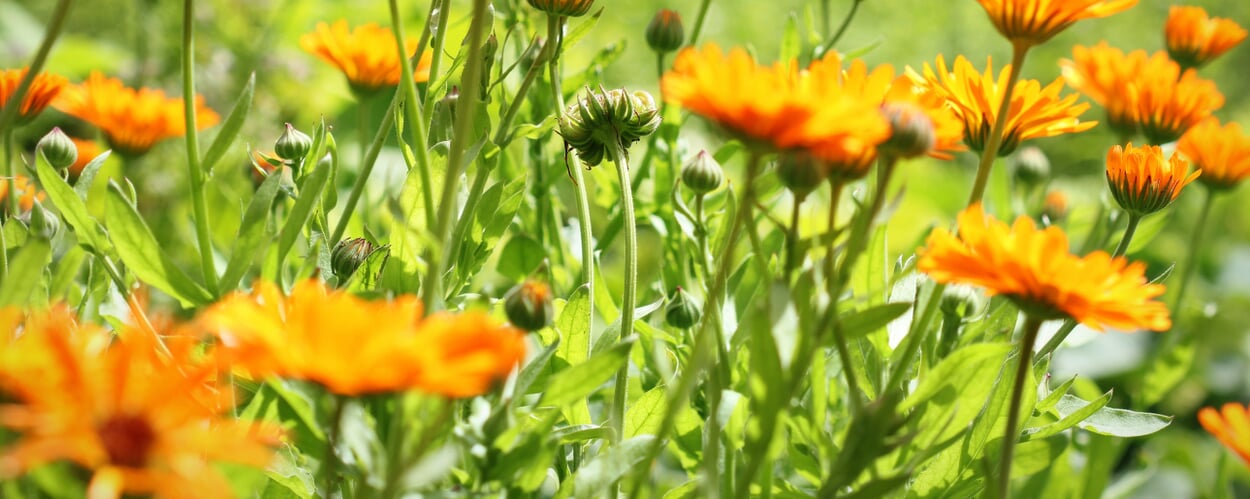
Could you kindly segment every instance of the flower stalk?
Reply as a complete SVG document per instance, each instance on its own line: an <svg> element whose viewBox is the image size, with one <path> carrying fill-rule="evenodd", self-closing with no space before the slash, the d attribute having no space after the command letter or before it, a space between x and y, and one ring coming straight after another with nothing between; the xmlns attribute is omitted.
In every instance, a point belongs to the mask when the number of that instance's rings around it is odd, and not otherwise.
<svg viewBox="0 0 1250 499"><path fill-rule="evenodd" d="M1013 52L1010 73L997 112L996 119L988 140L984 147L978 168L974 186L966 206L970 206L981 201L988 183L990 172L998 154L1009 117L1011 100L1014 93L1029 46L1022 43L1013 43Z"/></svg>
<svg viewBox="0 0 1250 499"><path fill-rule="evenodd" d="M188 162L188 171L195 222L196 236L199 248L201 268L208 291L216 296L220 293L211 237L211 228L205 192L206 174L200 163L197 121L197 103L195 98L194 45L194 0L184 0L183 18L182 67L184 116L186 125L185 139Z"/></svg>
<svg viewBox="0 0 1250 499"><path fill-rule="evenodd" d="M1003 437L1003 444L999 462L997 490L997 498L1006 499L1010 497L1010 479L1014 448L1019 436L1019 420L1025 382L1027 378L1028 371L1032 366L1033 349L1043 320L1030 314L1026 314L1026 320L1017 361L1005 431Z"/></svg>
<svg viewBox="0 0 1250 499"><path fill-rule="evenodd" d="M624 286L621 309L620 341L624 341L633 334L637 286L637 246L636 221L628 161L620 144L609 141L607 147L617 170L621 191L621 197L625 236L625 267ZM628 363L621 367L616 376L613 400L608 420L617 442L624 438L624 422L628 390Z"/></svg>

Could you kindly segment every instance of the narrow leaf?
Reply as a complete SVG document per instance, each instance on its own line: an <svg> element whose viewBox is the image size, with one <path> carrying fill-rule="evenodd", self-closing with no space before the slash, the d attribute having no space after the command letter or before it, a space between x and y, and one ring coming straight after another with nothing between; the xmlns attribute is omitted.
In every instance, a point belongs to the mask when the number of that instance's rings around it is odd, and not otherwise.
<svg viewBox="0 0 1250 499"><path fill-rule="evenodd" d="M116 183L110 185L105 205L110 237L116 248L120 257L141 281L145 282L179 300L184 307L204 305L212 301L214 297L175 265L171 259L161 251L158 241L137 212L124 196Z"/></svg>
<svg viewBox="0 0 1250 499"><path fill-rule="evenodd" d="M274 199L279 191L281 175L275 172L264 181L254 194L244 214L230 259L219 284L220 289L234 289L255 260L257 250L265 240L265 230Z"/></svg>
<svg viewBox="0 0 1250 499"><path fill-rule="evenodd" d="M612 377L628 360L628 353L636 340L631 338L600 354L593 356L582 363L565 370L551 377L547 388L540 401L540 405L563 406L586 398Z"/></svg>
<svg viewBox="0 0 1250 499"><path fill-rule="evenodd" d="M253 99L256 76L252 73L238 98L236 100L231 110L209 148L205 153L201 162L201 167L207 172L211 172L216 163L222 158L239 133L250 111Z"/></svg>

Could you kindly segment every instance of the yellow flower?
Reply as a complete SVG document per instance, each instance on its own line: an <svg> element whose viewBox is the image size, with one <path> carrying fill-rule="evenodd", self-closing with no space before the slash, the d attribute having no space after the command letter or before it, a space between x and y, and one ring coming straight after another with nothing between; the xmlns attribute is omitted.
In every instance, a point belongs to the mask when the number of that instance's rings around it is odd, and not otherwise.
<svg viewBox="0 0 1250 499"><path fill-rule="evenodd" d="M55 307L50 311L37 313L24 322L11 311L4 313L5 337L0 338L0 390L16 403L0 406L0 423L21 435L13 445L0 450L0 479L9 478L50 462L68 460L91 472L89 497L119 497L123 494L162 497L186 497L190 490L198 497L221 498L233 496L229 485L212 463L221 460L259 467L268 465L275 433L222 415L230 410L231 388L221 382L212 355L197 354L199 342L188 336L170 339L172 358L159 353L151 335L124 330L110 346L113 334L99 327L77 324L65 307ZM11 337L20 326L21 336Z"/></svg>
<svg viewBox="0 0 1250 499"><path fill-rule="evenodd" d="M734 48L727 55L713 43L701 48L687 48L678 53L673 69L663 76L661 84L664 100L681 106L721 127L750 146L772 151L800 148L825 161L836 162L863 154L888 138L889 126L872 104L860 101L840 88L841 58L834 52L802 71L793 63L761 66L742 48Z"/></svg>
<svg viewBox="0 0 1250 499"><path fill-rule="evenodd" d="M529 4L540 11L546 12L552 15L570 17L576 17L581 16L587 13L593 5L594 0L528 0Z"/></svg>
<svg viewBox="0 0 1250 499"><path fill-rule="evenodd" d="M274 376L312 381L337 394L353 396L415 389L459 398L485 393L524 357L524 340L522 333L473 313L453 315L442 314L422 319L422 306L414 296L402 296L390 301L366 301L345 292L326 288L319 280L308 280L297 283L288 298L272 284L258 281L252 294L235 293L202 314L203 323L220 338L223 348L234 364L257 376Z"/></svg>
<svg viewBox="0 0 1250 499"><path fill-rule="evenodd" d="M986 216L980 204L976 202L958 216L958 236L942 228L934 230L919 253L918 269L928 274L937 282L969 284L985 288L988 294L1000 294L1010 299L1026 312L1042 320L1068 316L1094 329L1109 327L1126 330L1141 328L1159 331L1168 329L1171 325L1167 308L1153 299L1165 293L1164 285L1149 283L1144 274L1146 265L1097 251L1083 258L1069 253L1069 243L1065 232L1054 226L1039 230L1031 219L1021 215L1012 226Z"/></svg>
<svg viewBox="0 0 1250 499"><path fill-rule="evenodd" d="M988 59L985 73L979 73L963 55L956 58L951 70L947 69L944 59L940 55L935 63L936 71L926 62L922 76L910 71L910 77L927 90L944 99L957 116L963 121L967 146L980 152L988 142L998 115L1010 72L1010 65L1004 67L995 79L992 63ZM1081 122L1078 117L1090 106L1086 103L1076 104L1077 94L1060 97L1063 81L1057 80L1044 87L1036 80L1022 80L1017 82L1011 100L1003 140L998 152L999 157L1009 154L1024 140L1084 131L1095 126L1097 122Z"/></svg>
<svg viewBox="0 0 1250 499"><path fill-rule="evenodd" d="M161 140L185 135L186 129L183 98L168 98L162 90L143 88L137 90L126 87L121 80L93 72L83 84L67 88L55 104L60 109L99 128L112 149L123 155L138 156L145 153ZM220 122L220 117L204 104L202 96L196 95L197 129L205 129Z"/></svg>
<svg viewBox="0 0 1250 499"><path fill-rule="evenodd" d="M1188 163L1175 152L1165 161L1161 148L1157 146L1134 147L1130 142L1126 148L1116 145L1108 152L1106 175L1111 192L1122 208L1131 213L1138 215L1147 215L1161 210L1171 204L1179 195L1182 188L1198 178L1201 172L1197 171L1187 175Z"/></svg>
<svg viewBox="0 0 1250 499"><path fill-rule="evenodd" d="M1250 416L1247 412L1247 407L1237 403L1226 403L1219 411L1211 407L1204 407L1198 413L1198 419L1203 428L1229 449L1237 453L1245 463L1250 464Z"/></svg>
<svg viewBox="0 0 1250 499"><path fill-rule="evenodd" d="M1106 17L1125 10L1137 4L1137 0L978 0L999 32L1016 46L1028 47L1043 43L1079 20Z"/></svg>
<svg viewBox="0 0 1250 499"><path fill-rule="evenodd" d="M18 195L18 205L21 211L24 212L31 210L35 201L43 201L46 197L45 193L39 191L29 178L22 175L15 175L12 182ZM0 179L0 203L7 209L7 203L9 183L7 180Z"/></svg>
<svg viewBox="0 0 1250 499"><path fill-rule="evenodd" d="M1247 37L1247 31L1233 21L1221 18L1211 18L1203 8L1186 6L1171 6L1165 26L1165 39L1170 56L1186 68L1202 66L1231 49Z"/></svg>
<svg viewBox="0 0 1250 499"><path fill-rule="evenodd" d="M1179 67L1174 65L1173 70L1142 74L1129 88L1130 98L1137 106L1135 117L1149 143L1162 144L1177 140L1190 128L1210 116L1216 110L1223 106L1225 100L1214 82L1199 77L1194 69L1185 70L1178 80Z"/></svg>
<svg viewBox="0 0 1250 499"><path fill-rule="evenodd" d="M1189 130L1178 142L1177 149L1204 172L1198 180L1208 187L1219 190L1230 189L1237 186L1240 182L1250 176L1250 137L1243 133L1239 123L1229 123L1222 127L1217 119L1211 117Z"/></svg>
<svg viewBox="0 0 1250 499"><path fill-rule="evenodd" d="M33 80L21 104L17 117L17 124L25 123L32 119L46 108L68 83L64 77L58 75L46 73L39 73ZM16 93L21 81L28 72L29 68L0 70L0 111L4 108L10 98Z"/></svg>
<svg viewBox="0 0 1250 499"><path fill-rule="evenodd" d="M1073 51L1073 58L1060 60L1063 77L1069 85L1106 109L1108 125L1121 136L1131 136L1136 133L1138 125L1136 117L1137 107L1129 88L1144 75L1159 74L1171 74L1175 80L1176 65L1162 50L1149 55L1143 50L1136 50L1127 54L1104 41L1092 47L1076 46Z"/></svg>
<svg viewBox="0 0 1250 499"><path fill-rule="evenodd" d="M373 23L364 24L349 31L347 20L340 20L331 25L318 22L314 32L303 35L300 40L301 47L306 51L337 67L343 73L354 90L369 93L380 89L394 87L400 83L402 63L399 57L397 43L392 30ZM424 52L415 70L414 81L418 83L428 81L432 55L428 52ZM416 52L418 41L406 40L405 54L410 57Z"/></svg>

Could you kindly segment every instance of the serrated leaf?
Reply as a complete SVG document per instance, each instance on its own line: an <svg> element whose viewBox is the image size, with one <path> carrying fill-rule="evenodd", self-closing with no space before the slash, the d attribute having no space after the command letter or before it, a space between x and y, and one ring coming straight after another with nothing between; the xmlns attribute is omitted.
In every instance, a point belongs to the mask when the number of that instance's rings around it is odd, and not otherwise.
<svg viewBox="0 0 1250 499"><path fill-rule="evenodd" d="M108 222L109 236L122 260L139 279L179 300L182 306L190 308L207 304L214 300L212 294L194 281L164 253L154 235L132 205L128 201L116 183L110 185L105 204L105 211Z"/></svg>

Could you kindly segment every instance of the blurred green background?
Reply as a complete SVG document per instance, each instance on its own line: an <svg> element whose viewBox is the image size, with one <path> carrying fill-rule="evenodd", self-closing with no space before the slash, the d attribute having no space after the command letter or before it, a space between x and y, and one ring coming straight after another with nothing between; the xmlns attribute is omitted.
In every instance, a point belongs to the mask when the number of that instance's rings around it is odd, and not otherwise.
<svg viewBox="0 0 1250 499"><path fill-rule="evenodd" d="M386 2L314 0L202 0L197 3L198 88L213 107L224 114L251 71L257 73L256 105L241 137L253 147L267 150L285 121L307 129L325 115L343 144L357 135L354 100L338 71L300 50L297 40L318 22L346 19L352 24L389 22ZM1250 219L1245 188L1223 196L1215 206L1190 304L1178 320L1176 331L1199 338L1199 357L1189 377L1175 395L1153 410L1179 416L1176 426L1145 444L1142 461L1163 471L1149 477L1147 497L1198 497L1219 448L1197 428L1192 416L1198 407L1229 401L1250 401L1247 354L1250 350ZM121 77L131 84L161 87L177 95L181 2L169 0L91 0L78 3L48 68L78 81L94 70ZM990 56L999 68L1011 53L974 0L867 0L837 48L876 64L919 67L942 53L948 60L961 53L979 66ZM657 8L672 8L683 16L689 34L700 1L599 0L603 18L584 41L568 49L566 68L584 68L604 46L624 46L623 58L602 69L602 84L658 92L654 56L643 41L642 31ZM749 47L764 61L775 60L788 25L796 27L801 39L819 39L824 6L836 27L852 0L804 1L713 0L702 40ZM923 160L903 165L900 182L906 192L888 227L891 257L907 257L932 225L947 223L965 202L977 160L966 152L950 162ZM1030 53L1023 75L1048 82L1059 76L1058 60L1069 56L1074 45L1092 45L1104 40L1121 49L1162 50L1164 24L1171 1L1143 0L1134 9L1108 18L1082 21ZM1072 208L1067 226L1078 239L1101 203L1107 203L1102 159L1116 139L1105 126L1082 134L1032 141L1049 156L1055 177L1051 188L1067 192ZM1122 374L1142 361L1151 335L1087 335L1096 341L1059 351L1054 369L1097 379L1103 389L1134 384ZM1192 232L1202 193L1191 187L1172 209L1149 219L1136 240L1134 257L1149 261L1152 276L1163 271L1195 244ZM0 0L0 68L24 66L38 42L54 2L46 0ZM1250 124L1250 44L1244 43L1199 72L1218 83L1228 102L1216 115L1222 120ZM184 172L179 141L168 141L143 162L145 182L155 190L164 185L175 199ZM238 177L216 194L222 220L233 219L246 189L244 149L236 146L234 171L218 174ZM1250 27L1250 1L1197 0L1186 2ZM156 223L172 237L192 238L185 206L176 205ZM453 52L465 30L466 1L455 1L448 48ZM498 31L527 7L523 0L495 1ZM429 5L422 2L404 2L410 37L420 32ZM989 202L1007 205L1008 169L998 166ZM515 60L529 37L500 33L505 61ZM701 125L687 128L691 144L715 148L719 140ZM813 206L808 228L813 233L823 228L823 207ZM381 175L378 196L398 189L395 176ZM643 282L659 263L644 254ZM1083 118L1101 121L1102 110L1094 105ZM606 169L598 169L591 181L610 182ZM392 151L382 159L395 171L399 161ZM369 102L375 115L385 109L385 101ZM26 141L34 141L42 131L31 131ZM730 164L730 176L741 174Z"/></svg>

